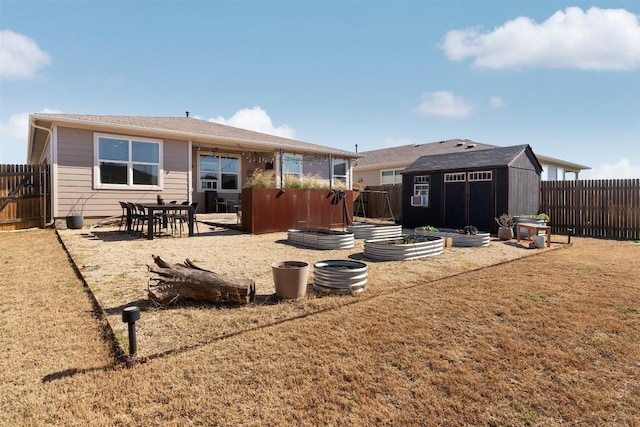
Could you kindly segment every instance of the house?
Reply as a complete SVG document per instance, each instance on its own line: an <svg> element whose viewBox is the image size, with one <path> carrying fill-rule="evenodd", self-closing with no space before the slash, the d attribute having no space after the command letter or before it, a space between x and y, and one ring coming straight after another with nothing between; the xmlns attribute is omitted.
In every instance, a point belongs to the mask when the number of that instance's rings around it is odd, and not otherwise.
<svg viewBox="0 0 640 427"><path fill-rule="evenodd" d="M494 145L485 144L466 139L454 139L430 143L406 145L362 152L358 153L364 158L358 160L353 169L353 180L365 186L398 185L402 183L401 171L421 156L476 151L498 147ZM538 161L543 165L543 179L548 180L568 179L568 174L572 174L577 181L580 171L590 169L589 167L537 154Z"/></svg>
<svg viewBox="0 0 640 427"><path fill-rule="evenodd" d="M31 164L51 164L51 210L53 219L59 219L81 210L86 218L97 218L119 215L121 211L118 201L123 200L141 203L155 202L158 193L166 200L197 202L204 206L208 192L216 191L217 195L233 203L239 199L243 185L256 169L274 169L280 185L286 175L303 176L312 175L325 179L331 185L338 180L350 190L352 165L357 155L351 152L232 127L190 117L143 117L61 114L30 114L27 161Z"/></svg>
<svg viewBox="0 0 640 427"><path fill-rule="evenodd" d="M413 228L426 225L446 228L461 229L468 225L472 225L483 231L497 232L497 227L494 218L504 213L537 214L540 203L540 177L542 167L529 145L519 145L517 146L489 148L451 153L422 156L402 171L403 213L403 226Z"/></svg>

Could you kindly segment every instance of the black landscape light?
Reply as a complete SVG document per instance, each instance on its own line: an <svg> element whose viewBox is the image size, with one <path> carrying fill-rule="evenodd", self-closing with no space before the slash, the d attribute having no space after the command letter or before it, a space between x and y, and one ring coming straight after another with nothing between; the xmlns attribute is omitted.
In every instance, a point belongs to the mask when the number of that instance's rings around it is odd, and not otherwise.
<svg viewBox="0 0 640 427"><path fill-rule="evenodd" d="M574 230L573 228L569 228L567 229L568 237L568 242L566 243L570 244L571 242L571 235L573 234Z"/></svg>
<svg viewBox="0 0 640 427"><path fill-rule="evenodd" d="M140 309L136 306L131 306L125 308L122 313L122 321L128 324L129 350L129 354L132 356L136 354L137 348L135 322L140 319Z"/></svg>

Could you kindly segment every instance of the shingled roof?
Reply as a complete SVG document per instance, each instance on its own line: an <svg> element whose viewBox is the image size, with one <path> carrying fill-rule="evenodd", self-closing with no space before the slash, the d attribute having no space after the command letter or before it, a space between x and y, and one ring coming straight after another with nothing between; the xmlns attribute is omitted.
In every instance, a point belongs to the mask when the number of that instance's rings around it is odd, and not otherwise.
<svg viewBox="0 0 640 427"><path fill-rule="evenodd" d="M172 137L178 139L187 139L197 142L219 144L244 148L271 150L279 148L290 151L330 154L345 158L354 158L359 156L352 152L248 130L190 117L154 117L132 116L86 115L70 114L33 114L32 117L39 122L62 124L83 128L94 127L116 131L123 131L153 133L161 137Z"/></svg>
<svg viewBox="0 0 640 427"><path fill-rule="evenodd" d="M387 168L403 166L403 167L412 163L420 156L475 151L497 147L494 145L485 144L466 139L453 139L443 141L419 144L415 144L385 148L376 150L366 151L359 153L363 158L358 160L358 163L354 170L361 170Z"/></svg>
<svg viewBox="0 0 640 427"><path fill-rule="evenodd" d="M464 170L483 168L507 167L522 153L527 150L530 151L535 162L541 171L542 167L533 153L529 145L519 145L515 146L488 148L482 150L422 156L401 172L404 174L410 173Z"/></svg>

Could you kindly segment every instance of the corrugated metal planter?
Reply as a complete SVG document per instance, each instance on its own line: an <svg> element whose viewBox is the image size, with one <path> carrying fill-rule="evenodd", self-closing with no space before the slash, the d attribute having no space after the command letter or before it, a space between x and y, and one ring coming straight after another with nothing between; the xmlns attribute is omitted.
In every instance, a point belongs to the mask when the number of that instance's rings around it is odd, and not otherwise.
<svg viewBox="0 0 640 427"><path fill-rule="evenodd" d="M387 239L365 240L364 249L364 253L365 257L376 260L387 261L396 261L417 259L440 254L443 252L444 244L442 237L424 236L402 236L398 238Z"/></svg>
<svg viewBox="0 0 640 427"><path fill-rule="evenodd" d="M429 236L447 238L452 238L452 245L458 247L486 247L489 245L491 237L489 232L478 232L476 235L460 233L452 229L439 229L439 231L431 231L421 230L420 227L414 229L414 234L421 236Z"/></svg>
<svg viewBox="0 0 640 427"><path fill-rule="evenodd" d="M356 261L346 260L327 260L314 263L314 290L327 293L347 295L359 293L364 291L368 275L368 266L364 263Z"/></svg>
<svg viewBox="0 0 640 427"><path fill-rule="evenodd" d="M290 243L316 249L348 249L354 247L354 234L349 232L323 229L304 228L298 229L289 229L288 234L288 240Z"/></svg>
<svg viewBox="0 0 640 427"><path fill-rule="evenodd" d="M398 237L402 235L402 225L396 225L370 224L362 223L357 223L347 227L347 230L354 233L355 239L363 239L367 240Z"/></svg>

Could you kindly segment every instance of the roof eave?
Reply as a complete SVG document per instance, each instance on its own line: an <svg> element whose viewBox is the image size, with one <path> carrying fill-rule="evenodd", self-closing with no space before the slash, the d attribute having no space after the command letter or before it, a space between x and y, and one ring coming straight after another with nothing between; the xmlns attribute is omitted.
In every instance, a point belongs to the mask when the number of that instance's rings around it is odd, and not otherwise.
<svg viewBox="0 0 640 427"><path fill-rule="evenodd" d="M264 142L260 141L218 136L213 136L205 134L137 126L98 122L65 117L58 117L51 115L46 115L32 114L35 119L50 121L55 124L65 124L88 129L94 129L98 127L110 131L135 131L147 134L151 133L158 136L163 136L190 140L195 142L210 143L223 143L227 146L242 149L259 149L264 150L267 146L274 149L287 148L296 151L313 154L331 154L353 159L363 157L348 151L329 148L301 147L295 144Z"/></svg>

